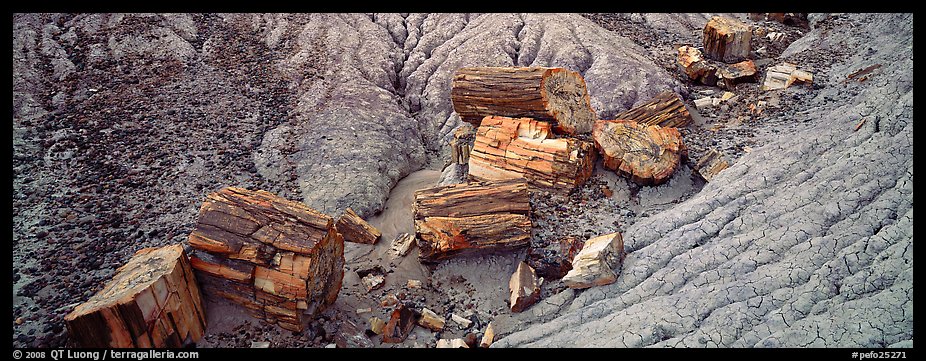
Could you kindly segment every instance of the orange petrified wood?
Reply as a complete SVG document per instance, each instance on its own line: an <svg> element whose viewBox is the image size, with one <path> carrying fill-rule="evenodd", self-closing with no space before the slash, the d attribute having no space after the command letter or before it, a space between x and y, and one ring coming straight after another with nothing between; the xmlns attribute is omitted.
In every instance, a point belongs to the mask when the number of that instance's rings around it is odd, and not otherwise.
<svg viewBox="0 0 926 361"><path fill-rule="evenodd" d="M687 149L682 141L679 131L675 128L665 128L658 126L644 126L629 120L600 120L596 123L593 136L597 147L602 154L605 168L611 169L641 185L658 185L667 181L678 167L683 159L687 159Z"/></svg>

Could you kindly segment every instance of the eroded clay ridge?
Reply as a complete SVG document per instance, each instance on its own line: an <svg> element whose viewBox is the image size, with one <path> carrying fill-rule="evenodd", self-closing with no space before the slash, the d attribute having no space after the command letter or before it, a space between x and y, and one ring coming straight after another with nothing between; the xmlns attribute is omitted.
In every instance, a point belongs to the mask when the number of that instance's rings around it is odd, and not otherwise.
<svg viewBox="0 0 926 361"><path fill-rule="evenodd" d="M773 135L774 141L746 155L687 201L664 212L638 221L624 233L628 253L620 278L614 284L578 293L567 291L540 303L531 316L542 321L495 331L506 336L492 346L569 347L641 347L645 346L722 347L913 347L913 151L912 14L871 15L851 13L842 24L856 25L813 31L787 49L782 57L820 56L845 49L868 48L867 54L852 55L835 63L826 73L826 85L799 114L804 125ZM883 64L881 76L867 83L844 82L851 73L874 64ZM879 41L892 46L868 47ZM855 132L860 118L869 119Z"/></svg>

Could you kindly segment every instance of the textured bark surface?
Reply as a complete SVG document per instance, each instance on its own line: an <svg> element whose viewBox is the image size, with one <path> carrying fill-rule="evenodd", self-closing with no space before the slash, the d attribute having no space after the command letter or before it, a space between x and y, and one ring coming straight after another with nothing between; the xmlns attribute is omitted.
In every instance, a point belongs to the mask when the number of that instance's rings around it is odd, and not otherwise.
<svg viewBox="0 0 926 361"><path fill-rule="evenodd" d="M705 26L703 32L703 47L707 58L728 63L734 63L746 60L749 55L752 33L748 25L734 18L722 16L714 16Z"/></svg>
<svg viewBox="0 0 926 361"><path fill-rule="evenodd" d="M453 78L451 98L455 112L466 122L479 126L485 116L527 117L555 123L554 129L569 134L589 133L597 117L590 104L590 100L583 77L576 72L561 68L527 67L479 67L459 69Z"/></svg>
<svg viewBox="0 0 926 361"><path fill-rule="evenodd" d="M78 306L65 317L72 343L78 347L113 348L175 348L199 341L206 327L206 320L199 290L182 246L178 244L159 248L145 248L136 253L97 294Z"/></svg>
<svg viewBox="0 0 926 361"><path fill-rule="evenodd" d="M568 192L582 185L591 175L594 166L595 154L592 143L570 138L552 138L550 131L550 124L528 118L514 118L491 116L484 119L481 126L477 129L475 142L468 166L469 175L471 179L483 181L525 178L532 187L564 193Z"/></svg>
<svg viewBox="0 0 926 361"><path fill-rule="evenodd" d="M677 94L672 92L664 92L659 94L651 100L639 106L617 115L614 119L631 120L643 125L658 125L662 127L684 127L692 122L692 118L685 104Z"/></svg>
<svg viewBox="0 0 926 361"><path fill-rule="evenodd" d="M687 157L687 152L679 132L676 128L664 128L657 126L643 126L633 121L615 120L599 120L596 124L593 136L597 147L602 154L605 167L629 178L636 183L649 186L658 185L666 182L679 166L680 162Z"/></svg>
<svg viewBox="0 0 926 361"><path fill-rule="evenodd" d="M416 192L414 209L419 257L422 262L432 262L458 255L486 252L509 250L524 247L530 243L531 229L529 196L527 185L523 180L510 180L493 182L477 182L425 189Z"/></svg>
<svg viewBox="0 0 926 361"><path fill-rule="evenodd" d="M189 245L203 253L193 258L193 266L207 296L222 297L245 307L253 316L267 320L289 330L300 331L304 328L303 314L307 312L313 315L323 310L337 298L343 276L343 240L333 226L333 219L301 203L287 200L264 191L253 191L241 188L229 187L209 195L202 206L196 227L189 237Z"/></svg>
<svg viewBox="0 0 926 361"><path fill-rule="evenodd" d="M343 236L344 241L367 244L376 244L381 235L380 231L368 223L350 208L347 208L335 225L336 230Z"/></svg>

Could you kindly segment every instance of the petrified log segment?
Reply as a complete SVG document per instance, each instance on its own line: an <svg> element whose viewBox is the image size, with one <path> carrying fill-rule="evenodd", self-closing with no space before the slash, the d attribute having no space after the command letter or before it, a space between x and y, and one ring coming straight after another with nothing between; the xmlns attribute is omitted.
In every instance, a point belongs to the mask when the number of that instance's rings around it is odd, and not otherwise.
<svg viewBox="0 0 926 361"><path fill-rule="evenodd" d="M729 163L722 154L715 149L710 149L706 154L699 159L694 169L707 181L711 181L713 177L723 170L729 167Z"/></svg>
<svg viewBox="0 0 926 361"><path fill-rule="evenodd" d="M561 279L572 267L572 260L575 256L582 248L583 242L572 236L568 236L551 242L545 246L532 244L528 252L527 263L535 270L537 274L547 279Z"/></svg>
<svg viewBox="0 0 926 361"><path fill-rule="evenodd" d="M303 331L303 313L315 314L322 311L337 298L343 275L343 239L333 226L333 219L300 203L286 200L268 192L229 187L209 195L201 208L196 227L189 237L189 244L195 249L203 252L192 258L192 265L207 297L222 297L243 306L253 315L292 331Z"/></svg>
<svg viewBox="0 0 926 361"><path fill-rule="evenodd" d="M379 239L381 235L380 231L365 221L350 208L347 208L335 225L336 230L340 233L345 241L367 244L375 244Z"/></svg>
<svg viewBox="0 0 926 361"><path fill-rule="evenodd" d="M582 249L572 262L574 267L562 280L567 287L580 289L609 284L616 281L622 262L625 255L622 237L620 233L612 233L587 240Z"/></svg>
<svg viewBox="0 0 926 361"><path fill-rule="evenodd" d="M683 46L678 49L677 63L684 73L693 81L699 82L706 85L715 86L718 79L716 66L703 57L702 52L696 48L689 46Z"/></svg>
<svg viewBox="0 0 926 361"><path fill-rule="evenodd" d="M633 121L623 120L600 120L596 123L593 135L596 145L603 156L605 168L611 169L641 185L658 185L667 181L678 167L681 161L687 158L687 149L684 145L679 131L675 128L664 128L657 126L643 126Z"/></svg>
<svg viewBox="0 0 926 361"><path fill-rule="evenodd" d="M383 343L402 343L414 327L419 317L419 315L411 309L400 304L392 313L390 319L383 328Z"/></svg>
<svg viewBox="0 0 926 361"><path fill-rule="evenodd" d="M476 67L459 69L454 76L451 91L451 98L455 111L460 115L462 120L478 126L485 116L496 115L514 117L526 117L556 123L556 131L571 134L589 133L597 117L591 106L584 79L579 73L560 68L532 67Z"/></svg>
<svg viewBox="0 0 926 361"><path fill-rule="evenodd" d="M526 246L530 243L531 226L529 197L527 183L522 180L510 180L506 181L477 182L424 189L416 192L414 209L419 259L423 262L433 262L457 255L476 253L483 251L509 250Z"/></svg>
<svg viewBox="0 0 926 361"><path fill-rule="evenodd" d="M139 251L124 265L117 270L115 275L102 290L68 314L65 319L71 341L78 347L113 348L147 348L180 347L186 344L199 341L203 335L206 323L200 292L182 246L178 244L159 248L146 248Z"/></svg>
<svg viewBox="0 0 926 361"><path fill-rule="evenodd" d="M470 153L472 149L476 129L470 123L462 123L464 124L454 131L454 137L450 142L451 152L451 156L453 163L466 165L468 162Z"/></svg>
<svg viewBox="0 0 926 361"><path fill-rule="evenodd" d="M540 297L540 283L534 270L527 263L522 261L519 264L516 270L509 279L510 303L509 301L511 311L515 313L521 312L538 301Z"/></svg>
<svg viewBox="0 0 926 361"><path fill-rule="evenodd" d="M730 89L734 89L736 84L747 82L754 82L757 80L758 74L757 68L752 60L746 60L741 62L729 65L725 64L718 66L717 75L721 80L725 88Z"/></svg>
<svg viewBox="0 0 926 361"><path fill-rule="evenodd" d="M644 125L658 125L662 127L682 127L686 126L692 122L692 118L687 108L684 103L676 93L667 91L659 94L651 100L644 104L617 115L616 119L632 120Z"/></svg>
<svg viewBox="0 0 926 361"><path fill-rule="evenodd" d="M468 171L471 179L483 181L525 178L532 187L564 193L568 192L581 185L590 177L594 167L595 153L592 143L570 138L551 139L550 134L550 124L527 118L512 118L497 116L485 117L477 131L473 150L469 158Z"/></svg>
<svg viewBox="0 0 926 361"><path fill-rule="evenodd" d="M752 33L748 25L736 19L722 16L714 16L708 21L703 30L703 47L707 58L728 63L733 63L745 60L749 56Z"/></svg>

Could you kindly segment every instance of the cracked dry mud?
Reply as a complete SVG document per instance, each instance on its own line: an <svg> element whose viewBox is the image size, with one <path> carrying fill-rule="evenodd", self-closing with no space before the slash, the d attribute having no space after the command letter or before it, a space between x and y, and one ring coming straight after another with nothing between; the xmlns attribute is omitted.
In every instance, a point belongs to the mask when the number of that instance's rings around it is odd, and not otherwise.
<svg viewBox="0 0 926 361"><path fill-rule="evenodd" d="M616 283L577 292L556 281L544 282L541 302L516 315L507 311L507 280L524 253L462 258L428 269L417 264L417 251L391 262L386 254L393 235L409 231L411 192L436 184L450 152L446 145L460 121L452 112L449 95L452 72L463 66L561 66L584 75L595 111L606 119L667 89L678 92L693 110L693 100L717 89L689 84L674 64L676 45L700 43L700 30L713 14L238 14L222 15L16 14L13 25L13 346L65 346L64 315L99 289L137 249L185 241L205 195L229 185L265 189L335 216L349 206L384 232L376 247L348 244L344 287L336 304L299 335L268 326L221 303L209 303L210 326L200 347L248 347L251 341L271 341L272 347L320 347L331 343L338 324L348 319L364 327L370 315L389 316L379 301L390 292L445 316L452 312L477 321L468 331L453 327L437 335L418 326L404 343L391 345L372 338L377 347L433 347L437 339L482 332L492 320L498 347L548 346L609 347L912 347L913 327L912 14L812 14L810 31L774 23L743 21L787 33L783 44L769 44L759 71L786 60L814 73L814 86L759 93L756 84L738 84L739 102L694 114L696 123L682 131L693 162L681 166L666 185L642 188L599 167L586 185L569 196L532 195L535 243L566 235L588 237L621 230L628 253ZM720 148L733 165L706 184L690 167L710 147ZM378 264L387 268L386 285L369 293L361 286L355 271ZM874 64L882 64L866 81L846 80L848 75ZM766 99L770 106L761 115L750 115L745 105ZM422 289L407 289L406 279L422 279ZM367 307L375 311L358 315L355 309ZM603 184L615 194L604 197Z"/></svg>

